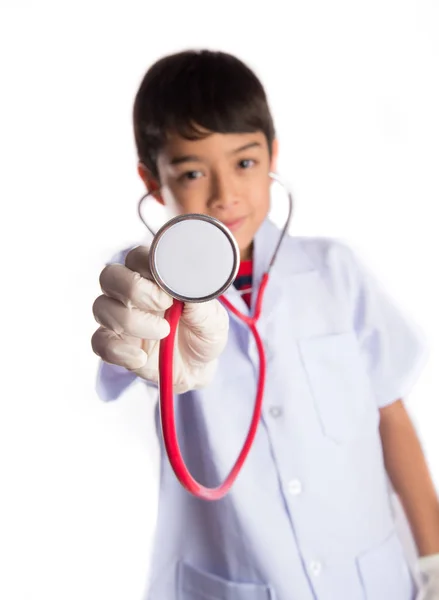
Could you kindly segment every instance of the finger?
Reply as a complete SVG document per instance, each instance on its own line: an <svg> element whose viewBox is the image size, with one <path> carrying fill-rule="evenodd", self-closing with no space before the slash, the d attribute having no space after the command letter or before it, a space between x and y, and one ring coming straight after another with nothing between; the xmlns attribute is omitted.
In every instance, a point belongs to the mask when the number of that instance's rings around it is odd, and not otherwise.
<svg viewBox="0 0 439 600"><path fill-rule="evenodd" d="M142 277L138 272L133 271L125 266L120 264L112 264L106 266L101 273L100 278L100 283L102 291L108 296L117 300L121 303L128 307L136 306L138 308L148 311L164 311L172 305L172 298L151 281Z"/></svg>
<svg viewBox="0 0 439 600"><path fill-rule="evenodd" d="M100 325L110 330L119 335L125 334L126 335L148 340L159 340L165 337L169 334L170 328L169 323L161 316L140 310L134 307L130 308L125 306L119 301L104 295L100 295L95 301L93 305L93 313L96 320Z"/></svg>
<svg viewBox="0 0 439 600"><path fill-rule="evenodd" d="M127 255L125 261L125 265L130 269L140 274L144 278L153 281L153 278L150 270L149 263L149 249L144 246L138 246L130 251Z"/></svg>
<svg viewBox="0 0 439 600"><path fill-rule="evenodd" d="M108 363L124 367L130 370L136 370L143 367L147 361L147 355L140 347L130 344L125 336L121 336L110 330L101 327L92 335L91 343L93 351L103 360Z"/></svg>

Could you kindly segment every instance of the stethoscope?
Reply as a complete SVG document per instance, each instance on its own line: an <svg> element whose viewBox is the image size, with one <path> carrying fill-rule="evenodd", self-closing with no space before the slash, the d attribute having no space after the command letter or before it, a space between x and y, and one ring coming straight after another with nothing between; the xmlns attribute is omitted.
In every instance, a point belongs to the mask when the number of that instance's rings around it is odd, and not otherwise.
<svg viewBox="0 0 439 600"><path fill-rule="evenodd" d="M270 178L280 184L287 194L289 202L288 215L268 267L261 279L252 316L246 315L239 311L224 295L236 277L240 262L239 249L231 231L217 219L203 214L183 214L169 220L156 233L148 224L142 214L142 204L153 192L146 193L138 202L138 215L153 237L149 255L149 265L152 276L157 285L174 299L173 305L164 314L170 326L170 334L159 342L159 405L164 445L171 465L177 478L185 489L197 497L206 500L218 500L227 494L241 470L253 443L261 415L266 373L266 359L263 344L256 325L261 313L263 297L274 264L283 240L289 228L293 210L293 196L286 186L276 174L270 172ZM259 375L255 405L248 434L237 460L223 483L215 488L205 487L194 479L185 464L178 442L175 420L173 385L173 354L176 331L185 302L203 302L218 298L229 311L248 326L254 338L259 358Z"/></svg>

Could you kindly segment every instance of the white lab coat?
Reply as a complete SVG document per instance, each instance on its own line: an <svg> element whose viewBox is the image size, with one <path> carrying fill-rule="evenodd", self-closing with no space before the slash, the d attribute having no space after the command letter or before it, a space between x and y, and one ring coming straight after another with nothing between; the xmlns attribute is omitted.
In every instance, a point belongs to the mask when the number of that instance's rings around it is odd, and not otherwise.
<svg viewBox="0 0 439 600"><path fill-rule="evenodd" d="M286 237L268 285L258 328L265 343L268 362L263 414L253 448L231 492L219 502L207 502L194 498L179 485L162 448L161 459L159 509L147 600L414 600L416 587L397 533L379 433L379 408L407 395L426 359L423 341L345 244L334 240ZM258 367L256 347L247 327L231 315L230 335L214 380L206 389L182 394L175 402L179 435L184 457L193 475L204 485L214 486L223 481L237 457L247 432L254 404ZM266 220L255 238L254 279L257 286L270 258L279 234L278 228ZM130 372L103 364L97 386L104 400L115 400L135 378ZM243 313L248 309L239 294L231 287L227 295ZM157 433L161 437L158 417Z"/></svg>

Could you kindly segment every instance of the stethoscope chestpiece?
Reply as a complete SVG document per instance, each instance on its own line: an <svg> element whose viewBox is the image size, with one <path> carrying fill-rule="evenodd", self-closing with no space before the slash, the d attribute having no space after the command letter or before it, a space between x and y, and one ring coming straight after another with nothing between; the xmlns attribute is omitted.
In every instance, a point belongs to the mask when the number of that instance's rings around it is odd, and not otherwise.
<svg viewBox="0 0 439 600"><path fill-rule="evenodd" d="M156 234L150 247L149 264L152 275L157 285L174 298L183 302L204 302L222 295L230 286L236 277L239 266L239 250L235 239L229 229L215 218L206 215L190 213L178 216L168 221Z"/></svg>

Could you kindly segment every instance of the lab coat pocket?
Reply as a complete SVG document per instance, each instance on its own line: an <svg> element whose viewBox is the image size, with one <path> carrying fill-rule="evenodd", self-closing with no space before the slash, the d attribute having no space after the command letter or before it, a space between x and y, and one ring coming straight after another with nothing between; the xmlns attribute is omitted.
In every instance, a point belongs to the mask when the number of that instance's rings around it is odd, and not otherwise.
<svg viewBox="0 0 439 600"><path fill-rule="evenodd" d="M397 534L393 532L388 538L377 547L364 553L357 558L357 563L366 600L414 600L417 593L416 586L407 564L402 546Z"/></svg>
<svg viewBox="0 0 439 600"><path fill-rule="evenodd" d="M317 413L324 435L337 443L344 443L354 439L369 426L374 426L378 424L379 415L377 406L373 399L373 390L363 362L355 332L342 333L298 340L299 350Z"/></svg>
<svg viewBox="0 0 439 600"><path fill-rule="evenodd" d="M198 569L184 562L180 562L178 571L177 596L177 600L276 600L273 590L268 586L260 584L248 583L236 583Z"/></svg>

